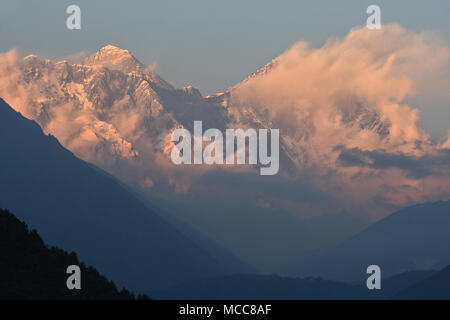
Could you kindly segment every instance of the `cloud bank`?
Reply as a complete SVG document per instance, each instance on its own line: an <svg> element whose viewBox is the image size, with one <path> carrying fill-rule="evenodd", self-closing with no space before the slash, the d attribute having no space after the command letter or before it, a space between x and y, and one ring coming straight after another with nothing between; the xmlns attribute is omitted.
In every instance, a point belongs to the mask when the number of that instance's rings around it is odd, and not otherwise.
<svg viewBox="0 0 450 320"><path fill-rule="evenodd" d="M254 114L273 128L280 128L280 133L296 164L297 179L301 180L303 175L314 176L313 185L341 200L333 202L336 210L359 211L363 208L371 207L373 216L377 218L388 213L397 206L403 206L418 202L450 198L450 179L448 167L448 156L449 140L440 145L431 140L429 134L418 125L420 113L405 102L409 98L422 95L434 95L445 96L450 84L450 48L443 39L431 32L415 33L395 24L385 26L380 30L370 30L364 27L353 28L344 39L331 39L321 48L311 48L306 42L298 42L264 68L230 90L230 111L240 123L250 122L248 114Z"/></svg>

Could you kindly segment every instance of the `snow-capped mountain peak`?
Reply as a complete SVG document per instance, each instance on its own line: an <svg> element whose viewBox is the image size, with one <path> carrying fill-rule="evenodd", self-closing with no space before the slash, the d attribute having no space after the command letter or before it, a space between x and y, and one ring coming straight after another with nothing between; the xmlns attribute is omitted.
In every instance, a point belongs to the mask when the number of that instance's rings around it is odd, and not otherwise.
<svg viewBox="0 0 450 320"><path fill-rule="evenodd" d="M142 72L145 68L143 64L139 61L128 51L112 45L106 45L94 54L84 60L81 64L89 66L96 68L107 68L111 70L116 70L120 71L124 73L138 73Z"/></svg>
<svg viewBox="0 0 450 320"><path fill-rule="evenodd" d="M166 154L171 145L166 139L177 126L192 129L194 121L203 120L204 129L249 128L282 129L280 152L283 168L332 167L337 160L336 146L344 145L349 149L359 147L367 150L396 148L401 144L407 152L415 141L405 141L399 133L396 141L390 132L401 132L402 128L393 127L390 114L355 94L335 90L331 92L323 90L320 95L315 94L317 85L304 79L302 71L292 64L285 68L280 57L275 59L239 83L221 93L203 97L199 90L191 86L180 89L175 88L158 76L154 69L147 68L128 51L112 45L107 45L80 63L72 64L41 59L36 56L28 56L21 61L15 82L30 97L18 99L15 94L18 90L0 90L0 94L7 98L16 99L15 107L26 116L38 122L45 131L57 137L63 145L80 157L118 175L122 174L123 162L130 163L134 171L139 165L139 177L149 177L146 164ZM427 141L418 132L417 140Z"/></svg>

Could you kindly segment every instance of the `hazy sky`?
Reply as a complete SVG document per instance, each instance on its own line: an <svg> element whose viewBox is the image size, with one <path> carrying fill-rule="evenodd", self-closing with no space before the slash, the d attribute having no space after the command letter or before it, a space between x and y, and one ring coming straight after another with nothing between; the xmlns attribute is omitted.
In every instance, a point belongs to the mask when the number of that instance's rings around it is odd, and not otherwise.
<svg viewBox="0 0 450 320"><path fill-rule="evenodd" d="M248 74L256 70L300 40L306 40L314 46L320 46L331 36L344 37L353 26L365 24L367 16L366 9L371 3L380 5L382 12L382 23L397 22L412 30L433 30L441 32L446 39L450 39L450 2L446 0L423 1L419 0L377 1L370 0L316 1L287 0L275 1L262 0L254 1L233 0L225 1L201 0L158 1L120 1L114 0L66 1L2 0L0 15L0 51L4 52L12 48L18 48L21 55L33 53L56 60L83 51L90 53L107 44L113 44L129 50L144 64L157 63L159 74L177 87L192 85L199 88L204 95L223 90L241 80ZM435 101L446 117L426 115L421 119L436 137L442 135L450 117L448 105L441 101ZM82 13L82 30L68 30L65 23L67 18L66 7L71 4L80 5Z"/></svg>

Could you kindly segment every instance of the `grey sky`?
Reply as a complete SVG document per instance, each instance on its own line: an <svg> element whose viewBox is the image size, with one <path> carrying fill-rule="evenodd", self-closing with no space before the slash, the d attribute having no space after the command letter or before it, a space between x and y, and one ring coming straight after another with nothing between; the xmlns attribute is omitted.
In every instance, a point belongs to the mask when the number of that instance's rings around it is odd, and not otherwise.
<svg viewBox="0 0 450 320"><path fill-rule="evenodd" d="M398 22L412 30L437 30L450 40L450 2L446 0L423 1L417 0L376 0L310 1L292 0L270 1L266 0L250 1L237 0L219 1L208 0L174 1L153 0L149 1L85 0L71 1L3 0L0 8L0 51L4 52L12 48L18 48L21 55L33 53L56 60L81 51L92 53L106 44L113 44L129 50L144 64L157 63L159 73L167 80L178 87L192 85L199 88L204 95L220 91L241 80L248 74L255 71L299 40L306 40L314 46L320 46L331 36L344 36L353 26L365 24L367 16L365 12L368 5L379 4L382 11L382 23ZM422 114L423 124L437 138L446 132L450 112L447 102L436 101L436 113ZM82 30L67 30L65 24L67 16L65 10L70 3L80 5L82 12Z"/></svg>

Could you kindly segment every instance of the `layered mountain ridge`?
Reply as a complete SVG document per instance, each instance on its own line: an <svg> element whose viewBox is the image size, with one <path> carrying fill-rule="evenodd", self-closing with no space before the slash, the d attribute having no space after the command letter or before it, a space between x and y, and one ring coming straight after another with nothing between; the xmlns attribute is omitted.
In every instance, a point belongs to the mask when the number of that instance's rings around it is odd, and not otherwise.
<svg viewBox="0 0 450 320"><path fill-rule="evenodd" d="M303 166L312 161L313 156L308 154L306 144L312 143L310 139L314 131L313 124L305 117L304 127L300 132L294 133L282 127L282 123L270 115L271 111L256 107L254 101L242 101L240 91L253 81L263 78L279 67L279 59L275 59L259 70L226 91L215 95L203 97L198 89L191 87L176 89L164 80L151 68L147 68L128 51L109 44L79 63L71 65L65 61L53 63L48 60L42 60L33 55L26 57L19 63L20 71L17 81L31 94L26 106L14 104L25 116L38 122L45 132L54 134L63 144L81 158L117 173L117 169L113 162L123 160L132 162L138 158L142 161L149 161L143 153L154 153L163 154L170 146L166 138L176 127L185 127L192 130L194 120L203 120L204 129L217 128L221 130L234 127L251 128L281 128L284 132L281 137L281 157L288 162ZM386 138L389 133L389 122L382 119L379 113L353 96L341 97L337 103L338 116L345 126L371 131L382 139ZM65 121L72 123L62 129L60 124ZM2 94L8 100L8 93Z"/></svg>

